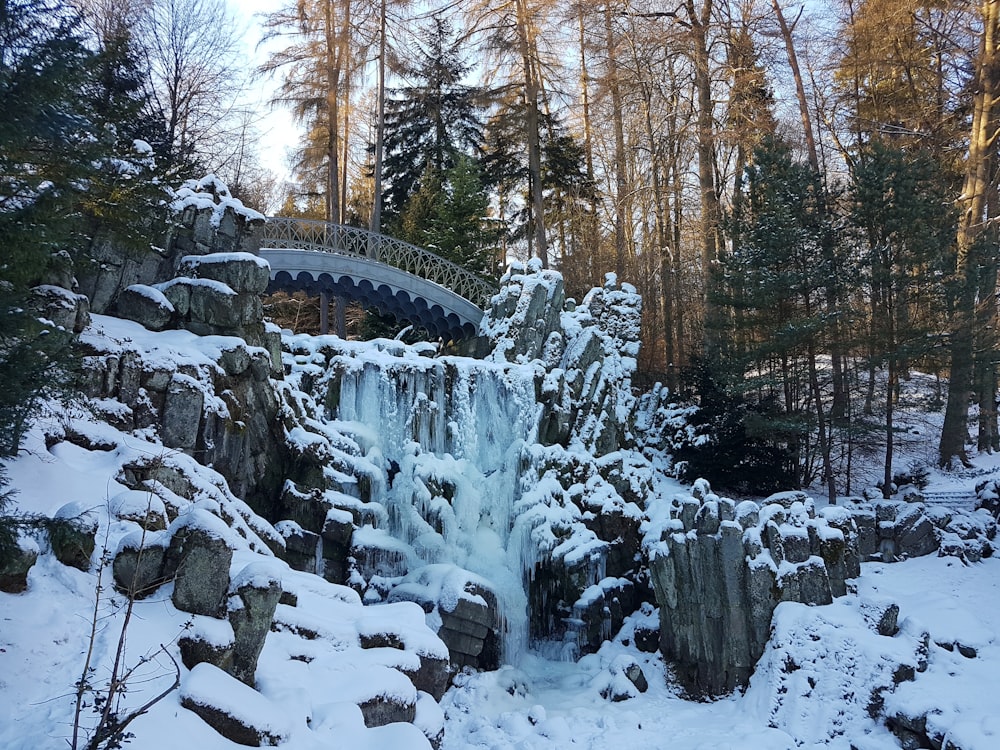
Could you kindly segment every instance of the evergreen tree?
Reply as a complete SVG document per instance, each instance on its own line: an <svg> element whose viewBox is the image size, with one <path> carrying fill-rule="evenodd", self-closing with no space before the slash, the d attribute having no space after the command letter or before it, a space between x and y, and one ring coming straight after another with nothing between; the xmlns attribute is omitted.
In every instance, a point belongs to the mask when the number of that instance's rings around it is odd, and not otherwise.
<svg viewBox="0 0 1000 750"><path fill-rule="evenodd" d="M825 244L829 227L814 173L806 166L795 162L786 143L767 137L754 153L753 163L746 170L746 194L745 217L739 229L741 244L722 260L721 295L715 301L729 306L732 311L731 349L741 358L748 388L756 389L758 401L774 400L783 407L786 418L809 423L815 430L830 502L836 497L831 461L831 430L817 363L819 354L828 347L834 320L826 291L842 264L840 258L832 258ZM803 475L803 485L812 477Z"/></svg>
<svg viewBox="0 0 1000 750"><path fill-rule="evenodd" d="M0 456L15 455L30 420L44 400L69 392L73 369L72 334L30 314L29 290L43 279L49 267L66 263L66 250L80 260L98 235L131 236L143 225L135 196L147 190L143 174L148 154L128 159L133 143L122 144L118 137L118 122L129 124L131 110L118 106L118 74L102 75L116 66L106 65L84 45L78 16L57 0L9 0L0 4L0 99L6 104L0 111L0 229L0 384Z"/></svg>
<svg viewBox="0 0 1000 750"><path fill-rule="evenodd" d="M386 104L386 129L383 174L384 185L383 204L387 219L400 216L411 195L418 190L427 168L441 175L455 167L461 156L471 154L481 144L482 128L479 114L482 91L462 83L470 68L463 60L450 25L446 19L435 15L427 32L427 48L418 49L413 63L403 69L402 74L414 81L413 85L395 90Z"/></svg>
<svg viewBox="0 0 1000 750"><path fill-rule="evenodd" d="M0 100L5 104L0 110L0 244L4 248L0 272L0 282L8 282L10 291L24 291L45 269L51 253L65 247L78 228L75 207L81 198L84 181L100 153L84 94L93 60L80 38L77 19L55 0L7 0L0 8Z"/></svg>
<svg viewBox="0 0 1000 750"><path fill-rule="evenodd" d="M507 102L491 117L484 134L483 174L488 185L497 192L501 222L507 227L507 239L524 242L534 235L534 203L530 200L529 169L523 128L524 108L523 102ZM577 222L590 210L596 190L594 183L587 175L585 150L577 140L567 132L556 116L549 114L544 117L544 138L542 144L542 183L546 213L544 220L551 234L549 241L557 247L561 244L563 259L570 254L562 240L566 233L562 230L571 222Z"/></svg>
<svg viewBox="0 0 1000 750"><path fill-rule="evenodd" d="M426 170L420 181L420 186L407 203L400 221L400 238L426 248L474 273L496 279L500 272L496 246L497 231L487 220L489 197L485 189L476 163L469 156L459 156L454 166L441 175L432 166Z"/></svg>
<svg viewBox="0 0 1000 750"><path fill-rule="evenodd" d="M926 355L936 344L935 333L945 312L943 279L945 267L945 252L955 231L955 213L948 200L953 188L932 154L914 149L905 149L876 141L858 153L852 174L852 221L863 237L864 259L869 275L871 384L875 366L884 365L887 371L887 391L885 403L885 454L883 488L886 493L890 492L894 449L894 407L900 376L905 376L910 362Z"/></svg>
<svg viewBox="0 0 1000 750"><path fill-rule="evenodd" d="M692 385L698 394L698 406L674 440L672 453L675 469L679 479L692 481L700 477L708 480L714 487L744 494L767 494L800 486L795 450L797 426L786 421L774 395L755 401L741 391L738 372L735 381L720 364L702 360L695 362L688 373ZM783 425L789 427L792 434L781 435L779 428Z"/></svg>

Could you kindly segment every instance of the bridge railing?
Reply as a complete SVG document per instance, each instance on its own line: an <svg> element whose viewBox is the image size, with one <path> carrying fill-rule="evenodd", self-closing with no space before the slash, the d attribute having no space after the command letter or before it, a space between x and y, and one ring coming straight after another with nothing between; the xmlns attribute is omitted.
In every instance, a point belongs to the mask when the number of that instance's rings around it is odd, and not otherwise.
<svg viewBox="0 0 1000 750"><path fill-rule="evenodd" d="M260 236L260 247L280 249L302 249L356 256L386 264L441 285L484 309L497 289L497 285L431 252L397 239L358 228L323 221L282 217L268 217Z"/></svg>

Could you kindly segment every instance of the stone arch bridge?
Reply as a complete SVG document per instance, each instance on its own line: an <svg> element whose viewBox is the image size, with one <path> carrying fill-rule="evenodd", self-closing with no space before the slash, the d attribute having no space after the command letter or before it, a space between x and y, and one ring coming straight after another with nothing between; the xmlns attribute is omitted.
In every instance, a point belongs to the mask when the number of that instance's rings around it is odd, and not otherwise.
<svg viewBox="0 0 1000 750"><path fill-rule="evenodd" d="M260 234L260 254L272 266L268 291L304 292L322 298L339 297L361 302L404 321L417 325L442 338L458 340L476 335L485 305L497 289L496 285L428 251L396 239L359 228L320 221L282 217L269 217Z"/></svg>

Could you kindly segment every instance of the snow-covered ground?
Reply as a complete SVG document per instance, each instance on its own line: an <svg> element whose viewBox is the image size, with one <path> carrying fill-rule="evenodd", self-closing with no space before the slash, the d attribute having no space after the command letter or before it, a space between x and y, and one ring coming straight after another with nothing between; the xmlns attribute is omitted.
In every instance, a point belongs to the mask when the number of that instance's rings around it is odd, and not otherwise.
<svg viewBox="0 0 1000 750"><path fill-rule="evenodd" d="M443 723L445 749L529 750L642 748L772 750L802 746L880 750L899 747L899 741L867 711L871 688L926 644L926 669L883 696L886 714L928 715L928 732L944 733L961 750L1000 749L1000 717L996 710L1000 678L1000 557L964 566L957 558L931 556L893 564L866 563L853 593L823 608L784 603L775 612L773 639L746 693L704 703L683 698L659 655L639 652L632 634L636 625L656 623L650 607L632 617L614 641L575 663L532 652L495 672L459 674L439 707L424 694L418 697L416 722L366 729L357 704L372 692L414 692L396 670L415 650L432 654L442 646L425 624L419 607L405 603L365 607L353 591L289 569L259 546L238 542L232 573L263 560L300 605L278 611L285 626L267 637L257 673L257 693L219 695L233 686L207 669L181 670L183 684L130 726L132 747L148 750L188 747L210 750L235 747L180 704L183 697L211 696L277 736L287 750L424 748ZM95 567L86 572L61 565L44 547L22 594L0 593L0 749L37 750L64 748L72 733L75 682L80 679L96 611L94 685L104 682L120 631L124 599L112 591L107 571L100 590ZM111 552L128 527L108 522L106 509L128 489L114 480L124 462L164 452L151 436L122 433L85 415L55 414L46 421L50 436L69 426L89 437L94 449L57 441L46 446L44 424L32 431L21 455L7 466L19 511L51 516L67 502L96 509L102 521L97 543L106 538ZM158 649L176 653L176 642L195 618L173 608L169 583L138 604L128 631L128 665L153 654L128 682L128 700L136 706L170 685L175 667ZM217 475L183 455L171 456L205 489L204 506L226 505L247 523L246 537L253 539L255 516L217 484ZM977 457L976 470L953 475L932 472L930 489L971 489L976 480L999 471L996 457ZM899 606L899 633L893 637L876 635L865 616L870 604L891 601ZM375 628L405 632L408 650L356 648L359 634ZM624 679L624 670L633 663L640 665L649 688L642 694ZM930 443L914 439L906 449L917 459ZM84 712L83 728L93 723L93 708ZM934 419L914 410L913 421ZM668 480L657 491L672 491ZM608 695L632 696L612 702Z"/></svg>

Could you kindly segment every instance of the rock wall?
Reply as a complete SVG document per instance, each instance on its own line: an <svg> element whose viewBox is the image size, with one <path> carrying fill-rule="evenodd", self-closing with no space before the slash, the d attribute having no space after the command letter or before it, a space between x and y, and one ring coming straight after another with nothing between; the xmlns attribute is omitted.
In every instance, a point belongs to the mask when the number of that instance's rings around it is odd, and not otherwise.
<svg viewBox="0 0 1000 750"><path fill-rule="evenodd" d="M636 407L630 383L639 349L642 300L630 284L618 285L615 274L608 274L604 286L592 289L579 306L566 303L562 279L557 272L542 270L536 260L526 266L512 264L482 321L477 351L488 362L534 363L545 372L538 391L543 410L537 439L544 445L577 445L596 458L634 444L630 419Z"/></svg>
<svg viewBox="0 0 1000 750"><path fill-rule="evenodd" d="M171 192L169 208L172 219L163 233L150 229L155 238L148 249L141 251L126 251L109 241L98 242L91 250L89 260L75 269L81 293L90 299L90 310L98 313L113 311L122 291L135 284L153 285L175 277L181 259L186 256L236 252L256 253L259 248L257 229L263 225L264 217L232 197L227 187L212 174L200 179L187 181L176 191Z"/></svg>
<svg viewBox="0 0 1000 750"><path fill-rule="evenodd" d="M746 686L767 642L774 608L782 600L824 605L847 592L847 580L860 574L856 527L849 514L834 513L829 519L817 514L813 502L801 492L775 494L760 504L748 501L739 503L714 495L705 480L697 480L691 495L679 495L652 508L644 542L660 615L660 649L674 665L679 682L692 695L720 695Z"/></svg>

